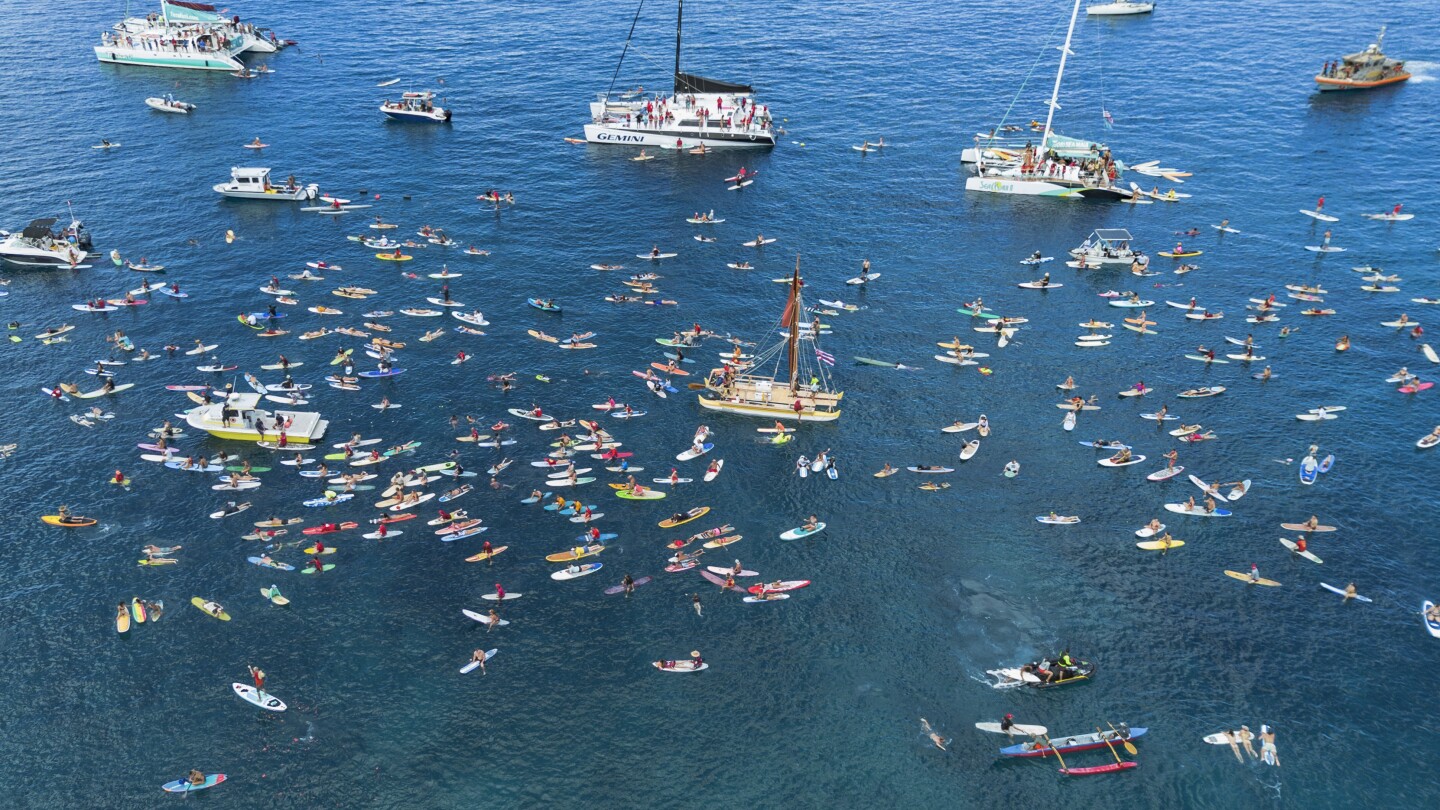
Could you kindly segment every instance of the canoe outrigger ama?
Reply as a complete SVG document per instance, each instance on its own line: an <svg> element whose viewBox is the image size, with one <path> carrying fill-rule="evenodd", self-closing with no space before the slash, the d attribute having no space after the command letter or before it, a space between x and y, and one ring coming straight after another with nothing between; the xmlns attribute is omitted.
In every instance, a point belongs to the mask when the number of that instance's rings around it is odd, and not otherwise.
<svg viewBox="0 0 1440 810"><path fill-rule="evenodd" d="M808 344L804 353L800 350L803 307L798 257L780 327L785 331L785 338L756 355L749 368L757 369L773 361L774 365L770 375L742 373L730 366L712 370L704 383L705 391L698 398L699 405L708 410L773 419L824 422L837 420L841 413L839 405L844 393L834 390L826 370L827 359L834 360L819 349L816 330L806 330L803 340ZM787 362L787 373L782 378L780 368L782 359ZM809 379L808 385L801 382L801 370Z"/></svg>
<svg viewBox="0 0 1440 810"><path fill-rule="evenodd" d="M1343 56L1339 62L1328 63L1314 79L1320 92L1368 89L1404 82L1412 76L1405 69L1403 62L1386 57L1381 50L1386 29L1382 26L1376 41L1361 52Z"/></svg>

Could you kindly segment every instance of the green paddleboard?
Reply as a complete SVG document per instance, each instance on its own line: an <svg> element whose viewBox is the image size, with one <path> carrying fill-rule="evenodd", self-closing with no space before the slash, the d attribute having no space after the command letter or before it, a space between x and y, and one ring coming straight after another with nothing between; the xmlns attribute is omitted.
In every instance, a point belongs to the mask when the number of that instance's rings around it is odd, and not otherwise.
<svg viewBox="0 0 1440 810"><path fill-rule="evenodd" d="M312 567L307 565L306 567L302 568L301 573L304 574L311 574L315 573L315 569ZM335 568L337 564L327 563L323 567L325 572L329 572Z"/></svg>

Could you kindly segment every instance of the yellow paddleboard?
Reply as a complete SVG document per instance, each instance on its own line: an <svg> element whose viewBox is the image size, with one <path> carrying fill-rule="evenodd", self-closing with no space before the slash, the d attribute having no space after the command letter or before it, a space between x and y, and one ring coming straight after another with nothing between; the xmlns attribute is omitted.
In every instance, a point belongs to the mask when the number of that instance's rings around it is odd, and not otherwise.
<svg viewBox="0 0 1440 810"><path fill-rule="evenodd" d="M550 562L566 562L597 555L606 548L602 545L593 545L586 547L585 551L578 554L572 549L565 552L547 555L546 560Z"/></svg>
<svg viewBox="0 0 1440 810"><path fill-rule="evenodd" d="M1156 540L1152 541L1137 542L1137 547L1147 550L1164 550L1168 548L1177 548L1185 545L1185 541L1175 540L1170 541L1168 545L1163 541Z"/></svg>
<svg viewBox="0 0 1440 810"><path fill-rule="evenodd" d="M659 527L664 528L669 528L681 525L699 518L706 514L710 511L710 507L700 507L698 511L693 514L688 513L680 520L665 519L658 523Z"/></svg>
<svg viewBox="0 0 1440 810"><path fill-rule="evenodd" d="M466 558L466 562L477 562L490 559L507 550L508 546L494 547L490 553L482 552Z"/></svg>
<svg viewBox="0 0 1440 810"><path fill-rule="evenodd" d="M126 633L130 629L131 621L129 612L125 605L121 604L117 609L116 620L116 628L118 633Z"/></svg>
<svg viewBox="0 0 1440 810"><path fill-rule="evenodd" d="M1252 583L1250 580L1249 574L1225 569L1224 573L1232 578L1243 581L1249 584L1254 584L1266 586L1281 586L1279 582L1272 580L1261 578Z"/></svg>
<svg viewBox="0 0 1440 810"><path fill-rule="evenodd" d="M221 608L218 613L212 613L205 607L206 601L199 596L191 598L191 604L209 615L222 621L231 621L230 615Z"/></svg>

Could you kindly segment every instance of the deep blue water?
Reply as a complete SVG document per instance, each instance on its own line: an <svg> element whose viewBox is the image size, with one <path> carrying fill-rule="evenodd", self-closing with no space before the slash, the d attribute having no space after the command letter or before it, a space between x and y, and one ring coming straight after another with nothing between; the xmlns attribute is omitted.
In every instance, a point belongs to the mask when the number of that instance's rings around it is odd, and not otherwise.
<svg viewBox="0 0 1440 810"><path fill-rule="evenodd" d="M1435 646L1416 611L1440 593L1430 543L1435 457L1412 444L1440 420L1433 391L1407 399L1381 381L1398 367L1429 368L1411 339L1377 325L1403 311L1431 328L1429 309L1407 299L1440 293L1432 203L1437 20L1428 4L1163 4L1153 18L1081 23L1058 122L1066 133L1100 135L1102 105L1118 119L1107 139L1121 156L1192 170L1185 204L1129 207L964 194L959 150L1003 113L1041 51L1046 52L1011 120L1041 115L1068 6L934 3L691 3L686 69L754 83L791 132L773 153L630 161L630 150L573 145L594 93L607 86L634 8L602 4L357 3L236 8L302 44L268 60L277 73L258 80L96 65L89 47L125 9L64 1L41 16L19 3L0 6L1 226L12 229L73 202L103 251L160 261L193 297L97 317L66 305L140 284L100 255L91 271L10 274L4 320L79 324L66 345L5 344L2 443L19 442L0 479L12 516L0 560L4 650L0 797L7 806L154 806L160 785L193 767L229 774L229 784L191 799L244 806L614 806L663 804L989 806L1020 801L1220 807L1435 803ZM532 402L574 416L611 394L652 411L612 430L657 475L701 421L714 427L725 473L658 504L626 503L585 487L620 537L592 578L552 583L542 555L566 548L577 527L518 504L544 442L523 424L503 494L482 489L459 502L494 526L483 538L512 548L490 568L462 562L479 540L442 545L411 522L386 545L341 535L334 573L315 579L248 566L247 522L272 512L322 518L297 504L318 488L277 465L244 517L206 519L222 500L199 479L138 461L133 443L185 403L162 385L203 381L186 357L124 367L113 422L86 431L36 391L58 379L78 381L117 327L150 350L203 337L250 371L283 349L315 383L342 339L258 341L233 316L266 303L256 286L323 256L393 310L437 293L438 281L409 280L342 236L362 230L365 216L311 217L290 207L220 202L210 188L234 166L259 163L347 196L381 195L373 211L411 231L425 222L494 252L485 259L426 249L405 270L455 269L454 297L486 311L489 335L414 342L434 321L394 318L407 375L351 395L324 388L315 399L337 442L352 432L425 443L417 460L438 460L451 449L450 414L493 418ZM627 372L660 357L652 340L692 324L761 338L783 303L776 284L800 253L812 296L858 299L867 309L832 318L846 415L780 451L757 444L753 421L702 415L688 394L654 402ZM1226 320L1194 325L1162 305L1154 337L1121 332L1106 350L1073 348L1078 321L1124 317L1093 294L1133 286L1117 272L1048 267L1064 288L1038 294L1012 286L1037 274L1015 263L1035 248L1056 256L1098 227L1128 227L1152 253L1198 225L1201 269L1143 294L1223 308ZM784 604L745 605L684 574L662 574L660 516L699 502L746 535L734 553L768 577L815 580ZM1137 417L1164 395L1172 411L1218 432L1220 440L1181 449L1181 463L1207 478L1256 482L1229 520L1186 519L1159 509L1197 490L1142 480L1158 464L1102 470L1077 438L1127 438L1153 460L1174 441ZM1108 721L1149 727L1134 772L1068 781L1045 762L995 762L998 740L970 727L1008 712L1068 735ZM1273 325L1252 330L1278 376L1261 386L1238 363L1207 370L1181 354L1250 331L1239 319L1246 299L1311 281L1327 288L1337 319L1283 318L1301 331L1281 342ZM1317 98L1308 79L1323 60L1362 48L1387 21L1387 49L1418 69L1408 87ZM975 295L1031 322L1012 347L992 352L990 378L934 363L935 342L956 334L988 350L953 309ZM1021 695L988 689L983 671L1067 647L1101 666L1094 683ZM678 251L659 286L678 309L616 307L600 300L621 286L590 263L625 262L654 243ZM983 411L995 430L942 494L917 491L918 476L870 477L879 465L952 462L960 441L935 429ZM641 20L620 85L665 85L674 10L652 1ZM390 78L443 90L457 117L447 128L388 125L375 109ZM1283 768L1243 764L1199 737L1240 723L1276 725ZM262 717L228 693L250 663L264 667L290 712ZM1324 566L1287 556L1277 524L1314 514L1341 529L1312 543ZM497 582L527 595L503 611L514 624L490 634L460 615ZM1065 435L1052 386L1070 373L1105 406ZM115 635L112 605L135 594L167 602L165 619ZM1310 489L1274 459L1299 458L1311 442L1338 456L1336 469ZM1188 545L1163 557L1135 550L1132 530L1159 514ZM599 332L600 350L562 354L524 337L526 328ZM1323 228L1295 212L1324 193L1341 255L1307 254ZM1371 262L1404 277L1401 296L1366 296L1350 267ZM695 678L660 675L647 663L701 648L713 668ZM796 454L838 453L838 482L790 475ZM101 520L100 528L65 532L38 523L60 501ZM134 567L141 544L185 544L176 567ZM158 115L140 102L167 90L200 106L190 117ZM772 539L813 512L832 527L813 542ZM600 593L627 571L660 577L627 601ZM1258 591L1220 575L1253 562L1284 587ZM684 216L711 207L728 220L701 246ZM742 164L762 170L762 182L736 195L717 182ZM224 601L235 621L217 624L185 604L195 594ZM1375 604L1346 606L1316 586L1354 581ZM455 672L480 645L501 649L486 677ZM867 256L884 277L863 294L841 285ZM495 214L472 199L490 187L515 192L519 204ZM930 748L917 729L923 715L955 739L950 754ZM1323 403L1349 406L1339 420L1311 426L1293 415ZM1358 217L1399 201L1418 218L1388 226ZM1229 386L1224 397L1186 402L1171 395L1199 383ZM1079 527L1041 527L1032 517L1052 510L1084 517ZM850 365L853 354L904 361L918 372ZM522 385L504 397L483 378L514 369ZM1113 396L1140 378L1160 391L1137 402ZM893 148L863 157L847 146L880 134ZM758 255L737 245L760 230L781 240ZM524 306L533 294L561 299L560 318ZM273 581L295 601L282 610L257 597ZM363 520L374 512L358 503L322 517ZM119 467L136 481L128 494L103 482ZM383 415L367 407L384 392L405 409ZM1244 234L1219 238L1206 225L1227 217ZM322 319L295 310L286 326L311 329ZM257 135L272 146L259 158L238 147ZM305 304L327 298L328 282L303 289ZM480 356L461 367L444 363L462 348ZM472 470L499 457L466 448ZM998 475L1012 457L1025 466L1014 481ZM760 268L742 275L723 266L741 257ZM1103 764L1103 751L1076 755L1072 765ZM247 449L188 437L183 447Z"/></svg>

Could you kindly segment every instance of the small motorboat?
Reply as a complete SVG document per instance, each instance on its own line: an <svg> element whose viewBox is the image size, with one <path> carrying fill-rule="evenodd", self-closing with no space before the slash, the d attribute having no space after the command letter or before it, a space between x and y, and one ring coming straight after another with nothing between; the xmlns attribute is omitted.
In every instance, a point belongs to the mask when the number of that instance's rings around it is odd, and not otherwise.
<svg viewBox="0 0 1440 810"><path fill-rule="evenodd" d="M145 104L153 109L163 112L181 114L188 114L197 107L193 104L177 100L168 95L164 97L150 97L145 99Z"/></svg>
<svg viewBox="0 0 1440 810"><path fill-rule="evenodd" d="M1313 78L1321 92L1370 89L1403 82L1412 77L1402 61L1389 58L1381 51L1386 28L1382 26L1376 41L1370 45L1362 52L1346 55L1336 62L1327 62L1325 68Z"/></svg>
<svg viewBox="0 0 1440 810"><path fill-rule="evenodd" d="M450 122L453 111L434 105L434 94L430 91L419 91L417 92L405 92L399 101L385 101L378 109L392 119L404 121L440 123Z"/></svg>
<svg viewBox="0 0 1440 810"><path fill-rule="evenodd" d="M986 671L993 676L998 680L992 687L997 689L1023 686L1034 688L1049 688L1089 680L1096 671L1096 666L1092 662L1076 660L1073 667L1065 668L1054 662L1048 661L1040 661L1020 666Z"/></svg>

